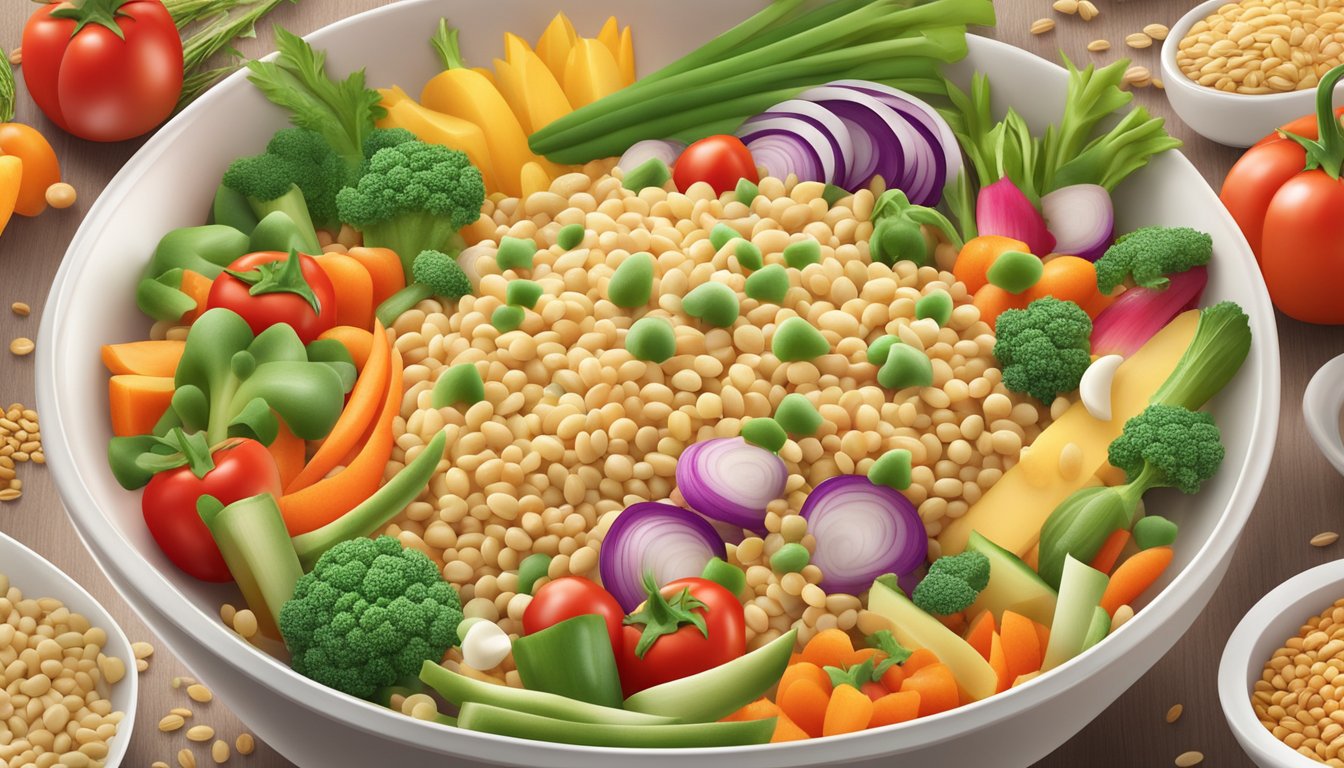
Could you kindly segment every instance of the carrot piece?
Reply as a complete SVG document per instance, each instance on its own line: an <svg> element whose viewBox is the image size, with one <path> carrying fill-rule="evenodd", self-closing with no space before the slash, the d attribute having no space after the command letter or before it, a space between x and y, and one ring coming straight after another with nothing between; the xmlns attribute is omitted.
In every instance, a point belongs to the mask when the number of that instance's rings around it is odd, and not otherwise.
<svg viewBox="0 0 1344 768"><path fill-rule="evenodd" d="M818 737L822 735L826 712L831 694L812 679L802 679L792 684L779 696L778 703L784 714L811 737Z"/></svg>
<svg viewBox="0 0 1344 768"><path fill-rule="evenodd" d="M957 634L961 634L965 632L967 628L966 615L962 612L946 615L939 615L935 617L946 627L953 632Z"/></svg>
<svg viewBox="0 0 1344 768"><path fill-rule="evenodd" d="M1038 639L1039 647L1043 656L1044 653L1049 644L1050 630L1048 626L1033 621L1034 628Z"/></svg>
<svg viewBox="0 0 1344 768"><path fill-rule="evenodd" d="M357 370L362 372L370 356L374 341L373 334L368 330L352 326L344 326L338 325L322 333L318 339L333 339L340 342L350 354Z"/></svg>
<svg viewBox="0 0 1344 768"><path fill-rule="evenodd" d="M721 720L727 722L734 721L747 721L764 719L777 716L781 713L778 705L766 698L762 698L748 704L735 712L723 718Z"/></svg>
<svg viewBox="0 0 1344 768"><path fill-rule="evenodd" d="M1022 675L1041 669L1043 648L1033 622L1029 619L1012 611L1004 611L1000 623L1000 636L1010 678L1013 680Z"/></svg>
<svg viewBox="0 0 1344 768"><path fill-rule="evenodd" d="M176 340L149 340L106 345L102 346L102 359L105 365L112 374L133 374L158 377L173 377L185 346L185 341Z"/></svg>
<svg viewBox="0 0 1344 768"><path fill-rule="evenodd" d="M904 673L907 677L914 674L925 667L940 663L940 661L936 654L930 650L921 648L913 651L902 666Z"/></svg>
<svg viewBox="0 0 1344 768"><path fill-rule="evenodd" d="M815 681L824 691L829 692L831 685L829 677L819 666L810 662L800 661L787 666L777 686L776 701L780 698L788 687L799 680L808 679Z"/></svg>
<svg viewBox="0 0 1344 768"><path fill-rule="evenodd" d="M213 285L212 279L198 272L191 270L183 270L179 290L194 300L197 307L183 316L182 322L191 323L206 310L210 290Z"/></svg>
<svg viewBox="0 0 1344 768"><path fill-rule="evenodd" d="M820 667L831 666L841 667L848 666L849 662L855 651L852 641L848 634L842 630L833 628L822 631L812 638L805 646L802 653L802 659Z"/></svg>
<svg viewBox="0 0 1344 768"><path fill-rule="evenodd" d="M996 625L992 611L983 611L974 620L965 636L965 640L983 657L988 659L990 652L992 636L996 633Z"/></svg>
<svg viewBox="0 0 1344 768"><path fill-rule="evenodd" d="M987 272L998 256L1007 251L1030 253L1029 248L1025 242L1001 236L979 236L966 242L958 254L952 270L955 277L966 285L968 292L972 294L979 292L982 287L988 284Z"/></svg>
<svg viewBox="0 0 1344 768"><path fill-rule="evenodd" d="M822 730L822 736L829 736L855 732L866 729L872 718L874 708L873 701L866 693L850 685L841 685L833 691L825 711Z"/></svg>
<svg viewBox="0 0 1344 768"><path fill-rule="evenodd" d="M918 717L921 698L919 692L911 690L894 692L880 698L874 702L872 715L868 727L873 728L909 721Z"/></svg>
<svg viewBox="0 0 1344 768"><path fill-rule="evenodd" d="M997 692L1001 692L1009 688L1014 678L1010 675L1010 671L1000 634L996 632L991 637L991 647L987 659L991 667L995 672L998 678Z"/></svg>
<svg viewBox="0 0 1344 768"><path fill-rule="evenodd" d="M920 694L919 716L924 717L955 708L960 704L960 696L955 676L945 664L937 663L922 668L908 677L902 684L902 691L914 691Z"/></svg>
<svg viewBox="0 0 1344 768"><path fill-rule="evenodd" d="M1096 271L1093 263L1076 256L1061 255L1044 262L1042 275L1038 282L1026 292L1030 301L1047 296L1075 302L1093 319L1115 299L1101 293L1097 286Z"/></svg>
<svg viewBox="0 0 1344 768"><path fill-rule="evenodd" d="M321 254L316 260L330 280L335 290L337 325L349 325L365 328L372 327L375 304L373 300L374 293L373 280L368 270L357 260L345 254L333 252Z"/></svg>
<svg viewBox="0 0 1344 768"><path fill-rule="evenodd" d="M344 410L318 450L293 480L285 486L286 494L293 494L317 483L343 460L351 450L358 446L361 438L369 430L370 425L381 410L386 410L385 401L389 400L388 385L393 376L389 363L391 359L391 346L380 322L375 320L376 326L373 335L373 345L367 363L357 379ZM396 393L398 401L401 393Z"/></svg>
<svg viewBox="0 0 1344 768"><path fill-rule="evenodd" d="M886 669L880 681L881 685L888 691L899 691L908 673L912 673L912 670L907 670L904 666L897 664L893 664Z"/></svg>
<svg viewBox="0 0 1344 768"><path fill-rule="evenodd" d="M1091 567L1104 573L1110 573L1113 569L1130 537L1129 530L1119 529L1110 534L1091 562Z"/></svg>
<svg viewBox="0 0 1344 768"><path fill-rule="evenodd" d="M877 658L881 652L878 649L865 647L856 649L851 655L846 664L850 666L857 664L861 664L869 659L874 659L875 664L881 660Z"/></svg>
<svg viewBox="0 0 1344 768"><path fill-rule="evenodd" d="M775 730L771 739L771 743L804 740L810 738L809 734L801 728L791 719L781 711L777 717Z"/></svg>
<svg viewBox="0 0 1344 768"><path fill-rule="evenodd" d="M1023 559L1024 563L1026 564L1034 570L1039 570L1039 545L1034 545Z"/></svg>
<svg viewBox="0 0 1344 768"><path fill-rule="evenodd" d="M1161 576L1172 560L1173 552L1170 547L1153 547L1135 554L1119 565L1112 576L1102 596L1101 605L1112 616L1121 605L1130 604L1154 583Z"/></svg>
<svg viewBox="0 0 1344 768"><path fill-rule="evenodd" d="M353 460L341 471L280 499L281 510L291 536L305 533L331 522L352 509L379 488L393 447L393 421L399 411L402 398L402 367L399 351L392 349L391 382L386 388L384 407L378 415L368 439Z"/></svg>
<svg viewBox="0 0 1344 768"><path fill-rule="evenodd" d="M109 398L113 433L117 436L128 436L150 434L169 406L175 389L174 379L170 377L149 376L134 374L118 374L109 379Z"/></svg>
<svg viewBox="0 0 1344 768"><path fill-rule="evenodd" d="M276 439L268 446L268 450L275 461L280 473L282 488L291 482L303 469L306 458L306 444L304 440L294 435L281 418L277 420L279 427Z"/></svg>
<svg viewBox="0 0 1344 768"><path fill-rule="evenodd" d="M973 303L980 311L981 319L993 328L998 316L1004 311L1011 309L1021 309L1026 307L1029 302L1028 293L1014 294L992 284L986 284L974 293Z"/></svg>
<svg viewBox="0 0 1344 768"><path fill-rule="evenodd" d="M375 308L393 294L405 287L406 283L401 260L395 252L388 248L355 247L348 250L347 255L360 263L368 272L372 281L373 303Z"/></svg>

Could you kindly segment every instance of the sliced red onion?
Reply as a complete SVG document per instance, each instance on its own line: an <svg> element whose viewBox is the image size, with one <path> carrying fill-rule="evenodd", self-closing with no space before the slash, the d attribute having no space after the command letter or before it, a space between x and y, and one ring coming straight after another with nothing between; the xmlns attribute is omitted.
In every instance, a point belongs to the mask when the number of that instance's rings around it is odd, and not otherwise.
<svg viewBox="0 0 1344 768"><path fill-rule="evenodd" d="M1104 187L1093 184L1080 184L1063 187L1041 197L1041 210L1049 231L1056 239L1055 252L1081 257L1089 261L1097 261L1113 241L1114 211L1110 194Z"/></svg>
<svg viewBox="0 0 1344 768"><path fill-rule="evenodd" d="M647 598L643 585L643 575L650 571L659 586L676 579L700 575L711 558L726 556L726 547L709 523L690 511L670 504L654 502L641 502L628 507L615 518L599 548L599 570L603 585L617 600L627 613L633 610Z"/></svg>
<svg viewBox="0 0 1344 768"><path fill-rule="evenodd" d="M1091 339L1093 354L1100 356L1115 354L1128 358L1180 313L1197 303L1207 283L1207 269L1199 266L1178 274L1170 275L1168 285L1160 290L1138 287L1127 290L1094 319Z"/></svg>
<svg viewBox="0 0 1344 768"><path fill-rule="evenodd" d="M657 140L651 139L637 142L629 147L618 161L617 167L628 170L634 169L648 160L654 158L658 158L670 168L674 165L676 160L687 145L683 142L672 140Z"/></svg>
<svg viewBox="0 0 1344 768"><path fill-rule="evenodd" d="M824 134L813 125L798 117L761 115L751 120L739 130L738 135L749 150L755 163L765 169L767 175L782 179L792 174L802 181L824 181L835 172L835 157L829 150L829 144L824 151L822 145L826 143Z"/></svg>
<svg viewBox="0 0 1344 768"><path fill-rule="evenodd" d="M912 203L930 206L938 203L949 180L956 178L962 167L961 151L951 127L931 105L907 93L883 84L861 80L833 81L830 86L847 88L873 96L906 118L919 132L932 152L933 158L927 167L932 170L927 182L917 190L905 190Z"/></svg>
<svg viewBox="0 0 1344 768"><path fill-rule="evenodd" d="M976 207L976 224L980 235L997 235L1016 239L1026 243L1033 254L1042 257L1054 252L1056 241L1046 226L1045 220L1033 204L1009 178L1005 177L981 189L978 195Z"/></svg>
<svg viewBox="0 0 1344 768"><path fill-rule="evenodd" d="M857 594L867 589L876 577L889 573L906 576L926 561L928 542L927 535L914 505L900 493L889 487L876 485L863 476L843 475L824 480L809 494L800 513L808 522L808 533L816 538L816 549L811 560L823 571L821 586L825 591Z"/></svg>
<svg viewBox="0 0 1344 768"><path fill-rule="evenodd" d="M739 128L738 134L751 149L753 156L775 176L783 179L793 169L778 174L771 165L759 159L761 155L755 148L757 141L754 137L762 130L778 130L786 134L795 134L809 145L814 155L820 160L823 168L821 175L808 177L799 175L800 180L833 183L847 175L853 153L853 146L849 129L839 117L820 105L799 99L792 99L777 104L764 113L750 119ZM809 127L803 129L798 123Z"/></svg>
<svg viewBox="0 0 1344 768"><path fill-rule="evenodd" d="M704 516L759 532L764 532L764 519L767 505L782 496L788 476L786 465L778 456L739 437L724 437L694 443L683 451L677 462L675 473L678 489L689 506Z"/></svg>
<svg viewBox="0 0 1344 768"><path fill-rule="evenodd" d="M915 159L932 153L917 129L906 119L874 96L846 88L819 86L800 93L798 98L814 102L835 113L850 129L855 149L855 161L851 172L840 186L853 191L868 185L875 176L882 176L889 188L908 189L914 176L919 174L921 161Z"/></svg>

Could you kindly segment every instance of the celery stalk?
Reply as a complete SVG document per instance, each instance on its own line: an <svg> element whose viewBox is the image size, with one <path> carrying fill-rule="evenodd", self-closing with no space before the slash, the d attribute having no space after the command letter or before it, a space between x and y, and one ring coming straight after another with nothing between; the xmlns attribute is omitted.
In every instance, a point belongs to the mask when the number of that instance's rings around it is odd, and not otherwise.
<svg viewBox="0 0 1344 768"><path fill-rule="evenodd" d="M276 620L283 605L291 599L296 584L303 572L290 540L283 517L275 500L270 494L260 494L224 506L210 496L201 497L198 510L224 558L248 605L256 615L262 631L271 636L278 636Z"/></svg>

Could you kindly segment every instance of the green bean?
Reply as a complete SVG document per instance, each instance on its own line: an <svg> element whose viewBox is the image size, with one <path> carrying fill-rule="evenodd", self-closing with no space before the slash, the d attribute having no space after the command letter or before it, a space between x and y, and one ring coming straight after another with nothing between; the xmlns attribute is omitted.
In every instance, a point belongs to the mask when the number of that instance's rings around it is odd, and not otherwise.
<svg viewBox="0 0 1344 768"><path fill-rule="evenodd" d="M516 279L509 282L506 287L506 300L509 305L519 306L528 309L534 308L543 293L543 288L539 283L529 280Z"/></svg>
<svg viewBox="0 0 1344 768"><path fill-rule="evenodd" d="M740 434L747 442L765 449L776 454L786 444L787 436L783 428L774 419L758 417L749 419L742 425Z"/></svg>
<svg viewBox="0 0 1344 768"><path fill-rule="evenodd" d="M788 433L799 436L806 436L815 434L820 427L823 420L817 409L805 395L798 393L792 393L785 396L777 407L774 418Z"/></svg>
<svg viewBox="0 0 1344 768"><path fill-rule="evenodd" d="M810 553L801 543L791 542L785 544L770 557L770 563L773 571L780 574L801 572L810 563Z"/></svg>
<svg viewBox="0 0 1344 768"><path fill-rule="evenodd" d="M741 594L746 588L745 574L742 569L729 563L718 557L713 557L705 566L700 577L717 583L735 595Z"/></svg>
<svg viewBox="0 0 1344 768"><path fill-rule="evenodd" d="M497 264L501 270L528 270L532 269L537 246L534 240L517 238L505 236L500 241L496 257Z"/></svg>
<svg viewBox="0 0 1344 768"><path fill-rule="evenodd" d="M783 301L790 287L789 275L783 266L777 264L773 264L756 271L747 278L745 284L745 292L747 296L761 302L778 304Z"/></svg>
<svg viewBox="0 0 1344 768"><path fill-rule="evenodd" d="M583 225L579 223L572 223L563 227L558 231L556 241L559 246L567 251L572 250L580 245L586 236L586 231Z"/></svg>
<svg viewBox="0 0 1344 768"><path fill-rule="evenodd" d="M794 316L785 320L776 328L772 339L771 350L779 360L789 362L811 360L831 352L830 346L823 335L803 318Z"/></svg>
<svg viewBox="0 0 1344 768"><path fill-rule="evenodd" d="M746 271L755 271L761 269L763 265L763 258L759 247L744 238L736 243L734 254L740 268Z"/></svg>
<svg viewBox="0 0 1344 768"><path fill-rule="evenodd" d="M1010 293L1022 293L1037 283L1043 274L1043 264L1039 258L1031 254L1014 251L1006 251L998 256L987 271L986 276L990 283Z"/></svg>
<svg viewBox="0 0 1344 768"><path fill-rule="evenodd" d="M815 264L821 261L820 245L812 236L807 239L789 244L783 251L783 258L789 267L800 270L811 264Z"/></svg>
<svg viewBox="0 0 1344 768"><path fill-rule="evenodd" d="M518 306L503 305L499 307L492 313L491 324L502 333L506 333L518 329L522 324L525 318L525 310Z"/></svg>
<svg viewBox="0 0 1344 768"><path fill-rule="evenodd" d="M940 326L945 326L951 318L953 303L951 296L944 290L938 289L919 299L914 306L917 319L933 318Z"/></svg>
<svg viewBox="0 0 1344 768"><path fill-rule="evenodd" d="M1174 543L1178 534L1178 525L1162 516L1150 515L1142 518L1135 524L1132 530L1135 543L1140 549L1147 549L1158 546L1168 546Z"/></svg>
<svg viewBox="0 0 1344 768"><path fill-rule="evenodd" d="M737 294L729 287L723 283L711 280L696 287L686 294L682 301L682 309L688 315L717 327L730 327L739 317L740 308Z"/></svg>
<svg viewBox="0 0 1344 768"><path fill-rule="evenodd" d="M894 449L888 451L878 458L870 467L867 474L868 479L875 485L887 486L899 491L908 489L912 481L912 456L909 450L903 449Z"/></svg>
<svg viewBox="0 0 1344 768"><path fill-rule="evenodd" d="M637 359L660 363L664 362L675 354L676 350L675 332L670 322L662 317L645 316L635 321L627 332L625 343L628 351Z"/></svg>
<svg viewBox="0 0 1344 768"><path fill-rule="evenodd" d="M430 403L433 408L442 408L457 405L472 405L485 399L483 381L475 363L460 363L449 368L441 373L432 390Z"/></svg>
<svg viewBox="0 0 1344 768"><path fill-rule="evenodd" d="M649 253L640 252L628 256L615 270L607 287L608 299L615 305L625 308L636 308L647 304L651 298L654 273L654 259Z"/></svg>
<svg viewBox="0 0 1344 768"><path fill-rule="evenodd" d="M523 594L531 594L537 581L547 576L552 557L543 553L535 553L525 558L519 565L517 592Z"/></svg>

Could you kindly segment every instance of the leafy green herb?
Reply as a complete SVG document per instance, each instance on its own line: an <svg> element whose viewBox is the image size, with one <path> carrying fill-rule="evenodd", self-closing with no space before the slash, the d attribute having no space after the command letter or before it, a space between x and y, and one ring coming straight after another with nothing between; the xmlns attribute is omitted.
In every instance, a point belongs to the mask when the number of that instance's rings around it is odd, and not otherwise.
<svg viewBox="0 0 1344 768"><path fill-rule="evenodd" d="M5 51L0 47L0 123L12 121L15 111L15 96L16 92L14 74Z"/></svg>

